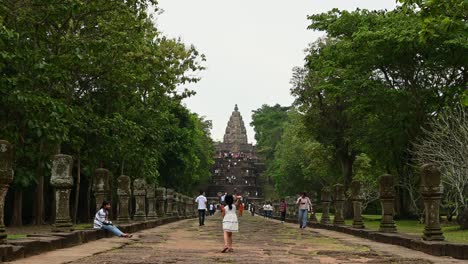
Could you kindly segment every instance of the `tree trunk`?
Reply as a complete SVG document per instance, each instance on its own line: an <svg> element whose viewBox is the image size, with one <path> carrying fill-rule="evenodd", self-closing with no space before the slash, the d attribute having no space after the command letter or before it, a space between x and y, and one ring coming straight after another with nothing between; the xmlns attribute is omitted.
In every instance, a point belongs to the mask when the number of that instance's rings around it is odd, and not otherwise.
<svg viewBox="0 0 468 264"><path fill-rule="evenodd" d="M44 145L42 140L40 141L39 150L39 159L38 164L36 170L36 175L37 183L35 193L34 217L34 224L37 225L43 225L45 221L44 195L44 174L43 157L42 159Z"/></svg>
<svg viewBox="0 0 468 264"><path fill-rule="evenodd" d="M88 182L88 185L86 199L86 213L85 217L86 221L92 220L90 213L91 211L91 193L92 183L91 178Z"/></svg>
<svg viewBox="0 0 468 264"><path fill-rule="evenodd" d="M354 155L348 153L348 149L347 146L341 155L340 154L341 160L342 174L344 182L345 192L349 190L351 183L353 179L353 166L355 158ZM352 202L347 199L345 203L344 210L344 214L345 218L351 218L353 215L353 209Z"/></svg>
<svg viewBox="0 0 468 264"><path fill-rule="evenodd" d="M77 217L79 202L80 185L81 177L81 165L80 152L78 152L77 161L77 176L76 183L75 198L74 202L73 223L76 224L77 222Z"/></svg>
<svg viewBox="0 0 468 264"><path fill-rule="evenodd" d="M17 189L14 190L13 209L13 213L11 217L11 220L10 225L13 226L21 226L22 224L22 199L23 195L22 194L22 190L21 190L17 188Z"/></svg>

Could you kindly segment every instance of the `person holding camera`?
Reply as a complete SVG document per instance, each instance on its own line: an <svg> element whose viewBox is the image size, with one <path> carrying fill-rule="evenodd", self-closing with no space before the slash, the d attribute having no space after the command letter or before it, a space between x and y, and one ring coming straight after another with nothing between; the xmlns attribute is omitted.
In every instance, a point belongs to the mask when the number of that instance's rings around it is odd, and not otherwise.
<svg viewBox="0 0 468 264"><path fill-rule="evenodd" d="M132 235L125 233L121 231L115 226L114 226L112 222L108 220L108 216L111 206L110 202L104 200L101 207L98 211L95 216L94 223L94 229L99 229L106 230L114 234L119 237L131 238L133 236Z"/></svg>
<svg viewBox="0 0 468 264"><path fill-rule="evenodd" d="M298 205L299 213L298 211L299 217L299 221L300 227L301 229L305 229L307 225L307 221L308 213L309 209L312 213L312 204L310 200L307 196L306 192L303 192L301 196L298 198L296 204Z"/></svg>

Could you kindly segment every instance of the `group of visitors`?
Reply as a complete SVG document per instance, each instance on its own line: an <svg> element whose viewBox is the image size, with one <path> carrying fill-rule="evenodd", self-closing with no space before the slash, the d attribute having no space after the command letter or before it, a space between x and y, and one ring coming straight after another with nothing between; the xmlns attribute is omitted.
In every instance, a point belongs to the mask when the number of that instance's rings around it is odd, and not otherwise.
<svg viewBox="0 0 468 264"><path fill-rule="evenodd" d="M263 208L264 218L270 218L272 217L274 208L273 207L271 204L272 203L265 203L262 208Z"/></svg>
<svg viewBox="0 0 468 264"><path fill-rule="evenodd" d="M236 211L236 206L239 210L239 216L243 215L244 205L240 196L235 196L224 193L220 200L221 201L222 225L224 235L224 247L221 253L233 252L233 246L232 233L239 231L238 217ZM104 201L95 216L94 223L94 229L100 229L109 231L119 237L132 238L131 234L125 233L118 229L109 219L109 212L111 205L109 201ZM302 230L307 227L307 219L309 211L313 214L313 205L305 192L295 201L298 208L299 225ZM197 203L199 216L199 226L204 226L206 210L209 209L209 214L214 215L216 207L213 203L209 204L204 192L200 190L200 195L194 200ZM279 209L281 222L285 221L287 206L285 199L280 200ZM270 202L263 205L264 217L267 218L272 218L273 207ZM254 217L255 212L255 204L249 204L249 210Z"/></svg>

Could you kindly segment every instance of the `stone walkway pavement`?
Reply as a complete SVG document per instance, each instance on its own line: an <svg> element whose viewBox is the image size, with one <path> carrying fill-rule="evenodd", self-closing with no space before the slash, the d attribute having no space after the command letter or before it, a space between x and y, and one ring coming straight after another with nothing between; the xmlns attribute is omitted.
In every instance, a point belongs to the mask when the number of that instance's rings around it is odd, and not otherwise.
<svg viewBox="0 0 468 264"><path fill-rule="evenodd" d="M288 224L282 224L277 221L243 215L240 219L240 233L234 233L234 253L220 253L223 245L220 216L208 217L205 226L199 228L197 219L185 220L139 232L130 240L118 238L104 239L75 247L56 251L14 262L20 264L45 264L72 263L76 264L145 263L271 263L414 263L422 264L427 263L467 263L467 261L456 260L449 258L434 257L423 253L396 246L383 244L327 230L300 230L296 225Z"/></svg>

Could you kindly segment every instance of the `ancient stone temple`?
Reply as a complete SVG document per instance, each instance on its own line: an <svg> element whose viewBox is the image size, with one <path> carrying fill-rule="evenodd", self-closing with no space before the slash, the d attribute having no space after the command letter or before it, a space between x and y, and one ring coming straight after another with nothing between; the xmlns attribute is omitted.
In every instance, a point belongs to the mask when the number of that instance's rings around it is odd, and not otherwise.
<svg viewBox="0 0 468 264"><path fill-rule="evenodd" d="M259 179L259 175L264 171L264 165L261 160L257 157L254 145L248 143L246 129L241 115L236 104L227 125L223 142L216 142L215 145L216 152L215 157L215 163L212 169L212 175L210 185L207 191L208 198L212 200L218 199L220 195L226 192L230 194L237 194L242 196L245 200L252 201L258 200L262 197Z"/></svg>

